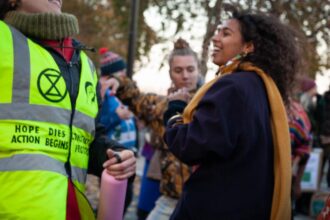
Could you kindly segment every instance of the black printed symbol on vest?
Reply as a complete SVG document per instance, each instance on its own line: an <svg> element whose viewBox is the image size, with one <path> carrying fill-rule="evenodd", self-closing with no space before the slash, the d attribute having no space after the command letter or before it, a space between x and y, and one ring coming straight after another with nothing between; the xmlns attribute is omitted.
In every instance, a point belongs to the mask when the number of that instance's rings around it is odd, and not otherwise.
<svg viewBox="0 0 330 220"><path fill-rule="evenodd" d="M38 81L38 89L41 95L47 100L51 102L58 102L62 101L65 97L67 93L66 85L64 80L60 72L54 69L46 69L39 74Z"/></svg>
<svg viewBox="0 0 330 220"><path fill-rule="evenodd" d="M96 95L93 84L90 82L86 82L85 85L85 90L87 98L88 103L94 103L96 98Z"/></svg>

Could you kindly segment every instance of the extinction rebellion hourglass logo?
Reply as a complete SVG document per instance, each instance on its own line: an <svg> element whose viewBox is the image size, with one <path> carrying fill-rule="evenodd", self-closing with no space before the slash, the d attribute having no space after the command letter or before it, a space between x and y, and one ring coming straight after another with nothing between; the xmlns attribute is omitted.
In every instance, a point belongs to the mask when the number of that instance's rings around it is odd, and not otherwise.
<svg viewBox="0 0 330 220"><path fill-rule="evenodd" d="M41 72L38 78L38 89L41 95L47 100L51 102L58 102L62 101L65 97L67 93L66 85L64 80L62 77L60 72L54 69L49 68Z"/></svg>

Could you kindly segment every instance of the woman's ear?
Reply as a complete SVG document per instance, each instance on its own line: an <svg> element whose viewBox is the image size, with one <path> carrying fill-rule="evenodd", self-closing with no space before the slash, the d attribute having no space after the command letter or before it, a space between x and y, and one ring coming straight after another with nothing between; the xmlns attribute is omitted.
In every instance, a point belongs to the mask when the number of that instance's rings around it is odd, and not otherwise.
<svg viewBox="0 0 330 220"><path fill-rule="evenodd" d="M249 42L245 44L245 48L243 50L245 54L248 54L254 52L254 46L253 42Z"/></svg>

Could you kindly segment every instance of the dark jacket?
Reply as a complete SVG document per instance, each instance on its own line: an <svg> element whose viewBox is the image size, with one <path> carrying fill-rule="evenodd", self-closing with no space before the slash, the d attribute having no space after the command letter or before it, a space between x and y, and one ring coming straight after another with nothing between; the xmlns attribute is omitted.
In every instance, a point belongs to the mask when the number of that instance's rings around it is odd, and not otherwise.
<svg viewBox="0 0 330 220"><path fill-rule="evenodd" d="M186 164L199 166L185 184L182 196L171 218L183 220L188 219L201 219L209 220L213 219L244 220L266 220L270 218L274 182L273 149L272 134L270 124L270 113L268 101L262 80L254 72L239 72L225 76L216 82L207 92L198 105L191 123L167 128L164 138L171 152Z"/></svg>
<svg viewBox="0 0 330 220"><path fill-rule="evenodd" d="M184 183L189 177L192 172L192 168L183 163L176 158L169 150L166 144L164 144L164 148L162 149L161 158L161 171L162 177L160 183L160 191L163 195L171 197L176 199L180 198L182 191ZM165 126L169 119L173 116L183 112L187 104L186 102L179 100L173 100L168 103L168 106L163 118Z"/></svg>
<svg viewBox="0 0 330 220"><path fill-rule="evenodd" d="M321 130L321 134L325 136L330 136L330 90L329 90L325 92L323 96L323 111L324 112L318 114L321 115L323 113L323 122Z"/></svg>
<svg viewBox="0 0 330 220"><path fill-rule="evenodd" d="M50 53L53 57L59 67L63 77L66 83L67 90L70 97L72 108L73 110L75 105L78 94L80 77L81 64L80 57L80 53L83 48L85 48L81 43L77 41L73 41L74 53L70 62L68 63L64 58L64 57L51 47L45 47ZM88 172L95 175L100 176L103 170L102 164L108 159L106 154L106 150L110 148L116 150L120 150L125 148L118 143L110 139L106 136L106 132L104 126L99 121L99 117L100 111L95 121L96 127L95 138L89 149L89 163ZM101 86L97 85L97 96L99 105L99 109L101 109L101 104L100 87ZM39 42L41 45L43 43Z"/></svg>

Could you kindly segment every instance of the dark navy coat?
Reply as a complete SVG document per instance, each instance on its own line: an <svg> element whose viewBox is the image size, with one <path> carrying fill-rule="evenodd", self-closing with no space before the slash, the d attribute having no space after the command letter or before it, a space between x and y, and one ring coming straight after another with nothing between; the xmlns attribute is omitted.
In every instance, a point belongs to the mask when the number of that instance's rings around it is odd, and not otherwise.
<svg viewBox="0 0 330 220"><path fill-rule="evenodd" d="M171 152L187 165L199 165L199 167L192 175L185 184L182 196L171 218L179 220L191 219L202 220L224 219L233 220L270 220L271 206L274 183L273 160L274 154L270 121L270 112L268 100L263 82L255 72L237 72L223 77L210 88L199 103L191 123L174 127L167 127L164 138Z"/></svg>

